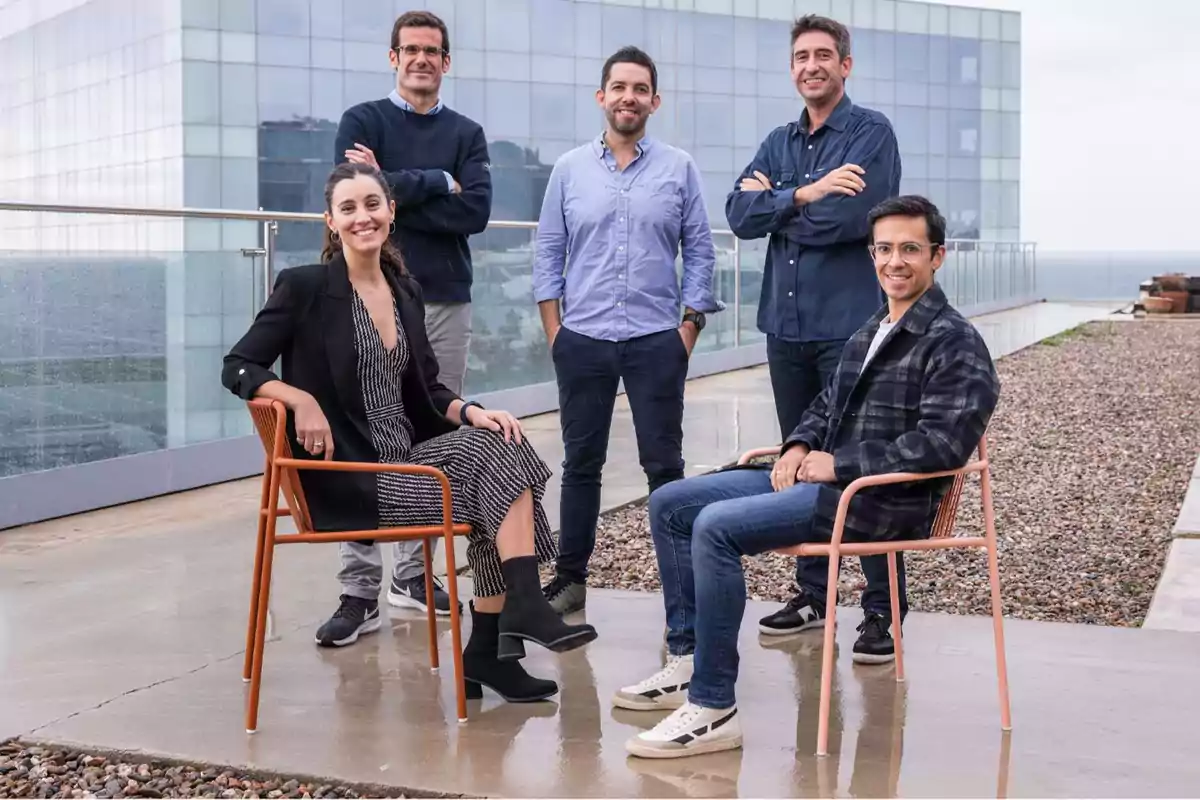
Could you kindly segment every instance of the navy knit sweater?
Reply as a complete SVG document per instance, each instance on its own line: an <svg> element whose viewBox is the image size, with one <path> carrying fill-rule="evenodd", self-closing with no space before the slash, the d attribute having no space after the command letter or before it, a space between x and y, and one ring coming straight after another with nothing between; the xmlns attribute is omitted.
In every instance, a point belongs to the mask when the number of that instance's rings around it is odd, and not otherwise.
<svg viewBox="0 0 1200 800"><path fill-rule="evenodd" d="M397 206L395 234L391 237L404 257L407 267L422 288L426 302L470 302L473 273L468 236L485 230L490 215L492 192L487 142L481 125L445 106L436 114L423 115L403 110L387 98L355 105L342 115L335 141L335 164L346 161L344 153L358 143L370 148L392 189ZM449 173L462 187L461 194L450 193L444 173Z"/></svg>

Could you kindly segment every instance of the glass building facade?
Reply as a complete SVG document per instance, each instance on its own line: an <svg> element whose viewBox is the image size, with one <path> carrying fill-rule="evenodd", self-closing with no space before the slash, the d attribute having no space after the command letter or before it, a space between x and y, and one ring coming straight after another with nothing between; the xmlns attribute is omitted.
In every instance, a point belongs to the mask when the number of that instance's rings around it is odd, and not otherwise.
<svg viewBox="0 0 1200 800"><path fill-rule="evenodd" d="M954 238L1019 241L1021 17L1009 12L886 0L0 0L0 200L28 202L318 212L340 114L352 104L384 96L394 85L386 51L395 16L415 7L438 12L450 29L452 67L442 90L444 102L482 123L488 136L494 189L493 220L535 222L548 175L558 155L600 133L604 121L594 99L605 57L623 45L639 45L658 61L662 106L650 121L650 134L690 151L701 169L712 226L725 230L724 198L768 131L798 116L802 106L788 73L790 24L802 13L825 13L851 26L855 64L847 89L853 101L884 112L894 122L903 160L903 190L929 195L946 212ZM220 359L245 329L264 292L252 268L264 231L255 221L0 211L0 283L0 478L127 455L244 438L250 429L243 406L219 384ZM475 328L467 390L473 394L516 389L553 380L531 294L532 229L499 225L475 238ZM718 292L729 305L740 299L740 318L729 311L714 317L702 340L702 351L715 352L762 340L753 325L765 242L740 242L718 229ZM320 224L287 221L278 227L276 267L316 260Z"/></svg>

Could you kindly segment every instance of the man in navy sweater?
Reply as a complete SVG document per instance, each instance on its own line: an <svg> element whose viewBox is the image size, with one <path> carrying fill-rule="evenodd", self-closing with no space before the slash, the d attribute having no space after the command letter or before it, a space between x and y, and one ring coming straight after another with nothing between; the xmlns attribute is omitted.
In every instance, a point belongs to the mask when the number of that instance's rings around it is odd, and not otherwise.
<svg viewBox="0 0 1200 800"><path fill-rule="evenodd" d="M397 207L392 239L425 294L427 335L439 364L439 380L457 394L462 395L471 330L472 263L468 236L485 231L490 216L492 192L487 142L481 125L445 106L440 97L441 81L450 68L450 42L445 22L428 11L409 11L397 18L391 34L389 60L396 73L396 86L388 97L354 106L342 115L335 141L335 162L368 163L380 169L392 188ZM376 544L342 543L340 577L343 594L377 603L382 584L382 556ZM387 599L392 606L427 609L421 542L395 543L395 567ZM360 634L379 629L381 621L377 605L362 611L360 604L345 604L335 616L352 613L360 617L353 636L333 636L328 622L317 632L317 642L328 647L352 644ZM451 601L437 581L433 601L438 614L449 614Z"/></svg>

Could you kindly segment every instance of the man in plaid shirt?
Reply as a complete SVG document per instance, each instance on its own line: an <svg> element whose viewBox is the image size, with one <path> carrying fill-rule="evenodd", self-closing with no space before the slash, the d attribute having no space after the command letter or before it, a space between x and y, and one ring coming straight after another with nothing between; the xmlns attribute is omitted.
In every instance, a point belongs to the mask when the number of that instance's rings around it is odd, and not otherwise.
<svg viewBox="0 0 1200 800"><path fill-rule="evenodd" d="M662 583L668 630L667 666L650 678L619 690L612 701L618 707L637 710L676 709L664 721L627 742L631 755L671 758L740 747L742 739L734 693L738 669L737 639L747 596L740 558L800 543L829 541L840 493L851 481L868 474L947 471L964 465L979 443L999 398L999 381L982 336L950 304L933 279L945 256L945 219L931 202L920 196L903 196L883 201L869 212L870 250L887 303L848 340L831 382L804 414L773 467L734 468L669 484L651 494L649 513ZM948 480L876 487L856 494L848 509L845 541L872 541L927 537ZM803 586L822 621L827 586ZM888 626L888 619L870 614L863 625Z"/></svg>

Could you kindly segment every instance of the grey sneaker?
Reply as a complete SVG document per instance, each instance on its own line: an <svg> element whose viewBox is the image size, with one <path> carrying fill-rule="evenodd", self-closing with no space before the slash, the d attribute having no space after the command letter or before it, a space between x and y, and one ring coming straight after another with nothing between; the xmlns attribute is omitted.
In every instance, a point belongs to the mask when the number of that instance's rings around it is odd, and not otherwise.
<svg viewBox="0 0 1200 800"><path fill-rule="evenodd" d="M543 592L554 611L561 615L564 615L585 609L586 602L586 585L557 575L552 581L543 588Z"/></svg>

